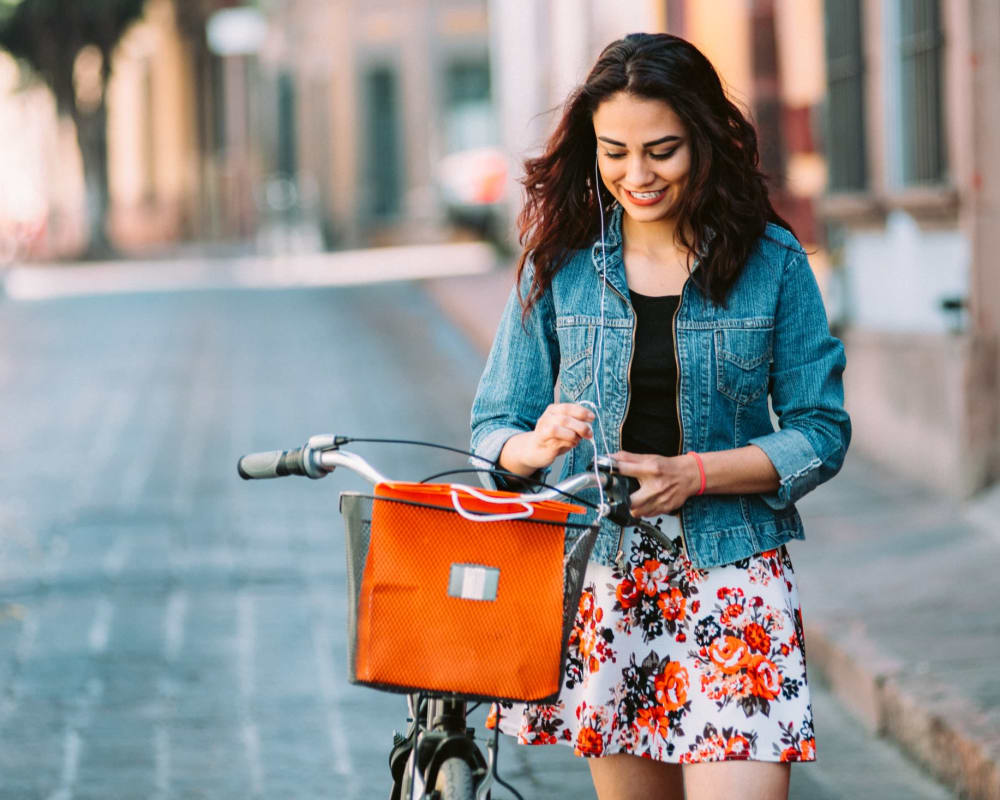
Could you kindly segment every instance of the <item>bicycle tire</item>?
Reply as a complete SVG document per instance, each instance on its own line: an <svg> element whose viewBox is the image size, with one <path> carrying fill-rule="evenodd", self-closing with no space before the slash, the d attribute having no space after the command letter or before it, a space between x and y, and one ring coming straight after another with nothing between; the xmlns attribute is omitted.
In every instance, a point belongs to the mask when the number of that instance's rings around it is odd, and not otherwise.
<svg viewBox="0 0 1000 800"><path fill-rule="evenodd" d="M435 788L439 800L474 800L475 794L472 770L469 764L461 758L453 757L444 761L437 773Z"/></svg>

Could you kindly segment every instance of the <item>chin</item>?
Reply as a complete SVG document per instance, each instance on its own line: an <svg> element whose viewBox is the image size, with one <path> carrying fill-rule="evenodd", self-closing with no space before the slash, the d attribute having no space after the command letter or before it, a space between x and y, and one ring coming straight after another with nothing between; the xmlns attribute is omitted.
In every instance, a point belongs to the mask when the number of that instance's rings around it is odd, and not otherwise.
<svg viewBox="0 0 1000 800"><path fill-rule="evenodd" d="M658 206L654 207L644 207L624 206L625 213L634 220L638 222L653 222L670 218L669 207L665 203L663 207Z"/></svg>

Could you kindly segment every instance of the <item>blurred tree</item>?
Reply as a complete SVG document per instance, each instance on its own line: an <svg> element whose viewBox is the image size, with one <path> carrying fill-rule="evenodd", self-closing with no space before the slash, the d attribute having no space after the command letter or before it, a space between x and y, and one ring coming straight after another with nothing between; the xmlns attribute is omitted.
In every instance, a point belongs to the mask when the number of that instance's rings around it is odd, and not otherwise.
<svg viewBox="0 0 1000 800"><path fill-rule="evenodd" d="M29 65L54 93L58 114L70 117L75 125L84 168L87 208L90 237L87 256L102 257L112 252L105 226L109 201L106 113L106 93L113 49L131 23L141 16L145 0L0 0L0 46Z"/></svg>

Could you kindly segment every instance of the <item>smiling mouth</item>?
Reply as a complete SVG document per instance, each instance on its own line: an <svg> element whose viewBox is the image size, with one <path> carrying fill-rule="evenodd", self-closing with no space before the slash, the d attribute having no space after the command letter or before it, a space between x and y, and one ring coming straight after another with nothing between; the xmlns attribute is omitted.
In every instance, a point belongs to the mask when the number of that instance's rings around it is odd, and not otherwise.
<svg viewBox="0 0 1000 800"><path fill-rule="evenodd" d="M657 200L664 196L667 190L665 186L664 188L656 191L636 192L625 190L627 195L634 200L641 202L648 202Z"/></svg>

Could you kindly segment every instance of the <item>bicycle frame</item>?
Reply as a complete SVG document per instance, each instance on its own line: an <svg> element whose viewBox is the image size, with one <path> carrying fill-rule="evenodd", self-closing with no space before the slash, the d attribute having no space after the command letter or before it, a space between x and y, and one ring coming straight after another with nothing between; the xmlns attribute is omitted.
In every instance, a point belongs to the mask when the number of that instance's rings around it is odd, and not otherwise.
<svg viewBox="0 0 1000 800"><path fill-rule="evenodd" d="M521 795L497 774L497 761L496 732L492 740L487 740L487 755L485 759L474 740L474 729L467 727L467 703L457 698L408 695L407 699L412 727L405 738L395 734L396 743L390 756L390 767L394 780L392 800L414 800L427 797L427 789L435 787L440 770L449 759L458 758L468 764L473 778L476 800L487 799L494 783L500 783L520 800Z"/></svg>

